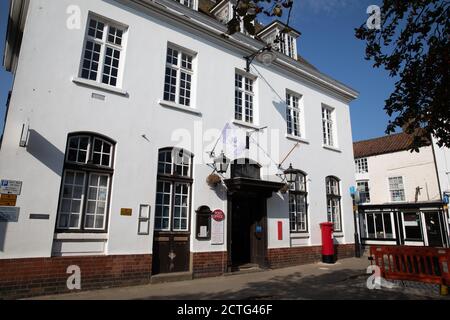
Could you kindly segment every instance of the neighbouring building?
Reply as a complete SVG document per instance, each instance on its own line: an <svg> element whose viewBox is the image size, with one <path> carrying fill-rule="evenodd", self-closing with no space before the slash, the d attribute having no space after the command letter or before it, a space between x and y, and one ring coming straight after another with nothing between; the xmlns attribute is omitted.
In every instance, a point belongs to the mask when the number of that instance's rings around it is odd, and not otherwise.
<svg viewBox="0 0 450 320"><path fill-rule="evenodd" d="M231 17L229 1L147 0L11 0L4 67L14 74L14 84L9 103L0 154L0 175L2 182L0 236L0 295L12 297L66 291L67 267L80 267L82 289L142 283L170 274L192 278L221 275L245 266L282 267L320 260L321 241L320 222L334 222L337 257L348 257L354 255L354 227L352 199L349 190L355 183L349 103L357 97L357 92L320 72L301 57L301 46L297 46L298 31L281 34L286 39L273 49L276 59L269 67L255 59L247 72L245 58L262 48L284 27L280 21L265 27L259 25L258 38L241 32L227 37L225 24ZM216 187L210 185L214 160L223 151L231 163ZM284 171L291 165L295 170L295 182L286 187Z"/></svg>
<svg viewBox="0 0 450 320"><path fill-rule="evenodd" d="M448 155L448 149L438 148L430 142L425 146L420 148L420 152L412 152L408 150L413 138L405 133L400 133L369 140L354 143L354 149L357 189L359 193L359 231L362 244L368 245L373 244L449 247L449 228L448 209L446 204L443 200L443 188L441 184L448 184L448 166L446 159Z"/></svg>

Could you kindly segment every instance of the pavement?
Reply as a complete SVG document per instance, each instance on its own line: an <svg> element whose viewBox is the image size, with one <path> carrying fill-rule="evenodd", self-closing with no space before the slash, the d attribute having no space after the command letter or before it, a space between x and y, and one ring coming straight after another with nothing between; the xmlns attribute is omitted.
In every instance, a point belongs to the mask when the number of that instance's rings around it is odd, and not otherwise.
<svg viewBox="0 0 450 320"><path fill-rule="evenodd" d="M196 300L328 300L341 300L345 299L358 300L398 300L420 300L441 299L450 300L450 296L445 297L439 296L439 287L435 285L397 281L394 288L368 289L366 284L369 277L367 270L369 263L367 257L344 259L333 265L319 263L258 272L192 280L139 286L107 289L91 291L83 291L74 293L33 298L40 300Z"/></svg>

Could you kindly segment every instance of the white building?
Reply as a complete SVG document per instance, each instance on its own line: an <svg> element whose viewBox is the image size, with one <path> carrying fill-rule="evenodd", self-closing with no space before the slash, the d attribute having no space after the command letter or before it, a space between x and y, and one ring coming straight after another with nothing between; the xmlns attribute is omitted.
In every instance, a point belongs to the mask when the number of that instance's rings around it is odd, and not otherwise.
<svg viewBox="0 0 450 320"><path fill-rule="evenodd" d="M179 272L188 277L214 276L232 271L245 264L274 267L305 263L320 259L321 234L319 224L328 220L335 223L335 240L339 257L351 256L354 249L354 228L351 197L348 190L355 184L349 103L358 96L355 91L323 74L302 59L295 43L296 31L289 33L290 40L269 67L255 59L247 73L245 57L264 47L265 43L243 33L225 37L226 26L213 15L214 6L226 5L227 0L216 4L208 1L138 0L121 1L107 0L12 0L4 64L15 76L0 154L0 179L22 182L18 197L2 195L3 202L10 205L1 209L3 220L0 224L0 268L4 276L0 280L10 283L8 274L17 281L5 291L11 295L27 295L14 289L35 279L30 266L57 282L48 292L65 291L67 265L79 265L83 274L83 288L145 282L159 274ZM218 156L223 149L232 163L219 187L212 188L204 181L213 172L211 150ZM290 193L282 193L283 171L291 165L300 171ZM258 32L270 37L281 23L277 22ZM36 280L29 288L36 294L46 286ZM224 222L211 219L211 211L225 215ZM251 137L246 150L245 132Z"/></svg>
<svg viewBox="0 0 450 320"><path fill-rule="evenodd" d="M443 167L435 156L437 150L444 161L445 157L443 150L436 149L431 143L421 148L419 153L408 151L409 147L412 141L412 137L404 133L392 135L354 143L356 181L360 197L360 232L363 244L392 244L443 247L449 244L448 210L442 200L442 190L439 181L445 181L438 178L439 167Z"/></svg>

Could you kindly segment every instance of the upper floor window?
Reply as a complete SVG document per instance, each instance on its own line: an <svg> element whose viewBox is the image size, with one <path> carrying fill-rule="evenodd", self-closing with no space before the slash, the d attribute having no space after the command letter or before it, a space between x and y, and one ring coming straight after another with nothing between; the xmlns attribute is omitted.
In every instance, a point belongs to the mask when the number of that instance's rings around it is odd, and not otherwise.
<svg viewBox="0 0 450 320"><path fill-rule="evenodd" d="M302 137L301 118L301 111L300 102L302 98L301 96L293 93L288 92L286 95L287 107L286 113L287 129L287 134L298 137Z"/></svg>
<svg viewBox="0 0 450 320"><path fill-rule="evenodd" d="M331 108L326 106L322 106L322 113L323 135L323 141L324 145L333 147L335 146L334 135L334 120L333 122L334 109Z"/></svg>
<svg viewBox="0 0 450 320"><path fill-rule="evenodd" d="M57 230L62 231L87 231L100 232L105 231L107 222L107 215L109 208L109 197L113 168L114 143L106 138L91 134L82 134L69 136L67 145L58 213L57 226Z"/></svg>
<svg viewBox="0 0 450 320"><path fill-rule="evenodd" d="M185 6L195 10L197 9L197 1L199 0L174 0Z"/></svg>
<svg viewBox="0 0 450 320"><path fill-rule="evenodd" d="M360 173L360 174L364 173L368 173L368 162L367 158L360 158L355 160L356 172L356 173Z"/></svg>
<svg viewBox="0 0 450 320"><path fill-rule="evenodd" d="M193 65L194 55L184 50L178 48L168 47L167 51L166 64L164 94L164 100L174 102L184 106L191 106L192 97L193 69Z"/></svg>
<svg viewBox="0 0 450 320"><path fill-rule="evenodd" d="M307 194L306 175L302 172L297 173L295 182L291 186L289 194L289 203L290 225L290 232L308 232L307 211Z"/></svg>
<svg viewBox="0 0 450 320"><path fill-rule="evenodd" d="M235 120L244 121L250 123L254 123L254 79L236 72L235 77Z"/></svg>
<svg viewBox="0 0 450 320"><path fill-rule="evenodd" d="M328 221L334 223L334 231L338 232L342 232L341 213L341 197L339 184L339 180L334 177L327 177L326 180L327 205Z"/></svg>
<svg viewBox="0 0 450 320"><path fill-rule="evenodd" d="M358 181L357 184L357 188L359 193L360 199L360 203L370 203L370 195L369 182L367 181Z"/></svg>
<svg viewBox="0 0 450 320"><path fill-rule="evenodd" d="M121 69L123 63L122 59L124 50L125 27L119 25L102 19L97 17L89 17L85 41L84 52L80 74L81 78L94 81L115 87L119 86Z"/></svg>
<svg viewBox="0 0 450 320"><path fill-rule="evenodd" d="M399 176L400 177L393 177L389 178L389 186L391 198L391 201L396 202L406 201L405 200L405 193L403 181L403 177Z"/></svg>
<svg viewBox="0 0 450 320"><path fill-rule="evenodd" d="M155 211L155 230L160 231L189 231L190 198L192 181L192 162L193 156L183 149L171 148L159 150L157 187Z"/></svg>

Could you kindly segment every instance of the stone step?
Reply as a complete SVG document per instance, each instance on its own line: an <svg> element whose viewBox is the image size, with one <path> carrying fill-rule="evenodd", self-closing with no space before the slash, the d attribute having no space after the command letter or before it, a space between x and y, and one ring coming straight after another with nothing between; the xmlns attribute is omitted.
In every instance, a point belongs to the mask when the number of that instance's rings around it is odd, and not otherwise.
<svg viewBox="0 0 450 320"><path fill-rule="evenodd" d="M193 275L192 272L180 272L176 273L170 273L154 275L151 278L151 283L154 284L170 282L184 281L191 280L193 279Z"/></svg>

